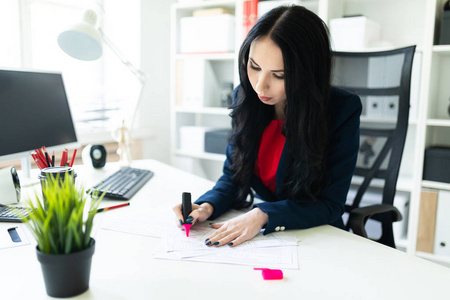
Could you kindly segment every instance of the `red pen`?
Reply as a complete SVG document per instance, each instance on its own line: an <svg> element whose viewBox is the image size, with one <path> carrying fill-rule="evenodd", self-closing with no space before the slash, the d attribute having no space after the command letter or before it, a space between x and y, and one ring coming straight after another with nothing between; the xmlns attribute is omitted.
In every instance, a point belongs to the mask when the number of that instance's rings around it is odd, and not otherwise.
<svg viewBox="0 0 450 300"><path fill-rule="evenodd" d="M67 149L63 149L65 150L62 152L61 163L60 161L60 166L66 166L68 155L68 151Z"/></svg>
<svg viewBox="0 0 450 300"><path fill-rule="evenodd" d="M44 167L48 167L46 163L46 159L45 156L40 148L36 149L35 148L35 153L36 151L37 156L44 166Z"/></svg>
<svg viewBox="0 0 450 300"><path fill-rule="evenodd" d="M131 204L129 203L123 203L125 204L120 204L115 206L107 207L98 209L97 212L102 212L107 211L109 210L118 208L128 206Z"/></svg>
<svg viewBox="0 0 450 300"><path fill-rule="evenodd" d="M77 151L77 149L74 149L72 156L72 158L69 164L69 167L72 167L74 162Z"/></svg>
<svg viewBox="0 0 450 300"><path fill-rule="evenodd" d="M38 156L38 155L33 153L32 156L35 162L39 169L42 169L47 167L41 162L41 161Z"/></svg>

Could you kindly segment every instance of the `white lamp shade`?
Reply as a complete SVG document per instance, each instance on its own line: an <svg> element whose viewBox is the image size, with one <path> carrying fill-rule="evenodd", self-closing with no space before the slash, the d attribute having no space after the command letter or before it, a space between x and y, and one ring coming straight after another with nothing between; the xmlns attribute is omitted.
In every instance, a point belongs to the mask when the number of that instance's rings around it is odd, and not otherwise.
<svg viewBox="0 0 450 300"><path fill-rule="evenodd" d="M94 27L96 20L95 12L88 10L85 15L83 22L77 24L70 29L63 32L58 36L57 41L61 49L69 55L77 59L82 60L89 61L98 59L102 54L102 40L101 33Z"/></svg>

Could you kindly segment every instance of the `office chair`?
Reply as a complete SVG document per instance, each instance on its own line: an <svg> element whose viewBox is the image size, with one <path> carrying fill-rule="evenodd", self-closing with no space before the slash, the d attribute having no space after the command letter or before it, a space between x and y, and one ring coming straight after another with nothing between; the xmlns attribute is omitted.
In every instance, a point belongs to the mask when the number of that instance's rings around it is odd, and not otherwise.
<svg viewBox="0 0 450 300"><path fill-rule="evenodd" d="M344 210L350 215L345 228L356 234L367 238L367 233L364 227L369 218L381 222L381 237L376 241L386 245L395 248L393 229L393 222L402 220L401 214L393 204L400 165L408 127L410 100L410 84L412 64L415 46L411 46L392 50L376 52L334 52L334 69L332 81L332 85L358 94L361 98L363 105L363 114L368 119L361 122L360 131L360 146L355 173L355 176L362 178L362 183L358 185L356 194L352 202L348 200ZM361 202L371 183L374 178L383 179L382 194L382 203L361 208Z"/></svg>

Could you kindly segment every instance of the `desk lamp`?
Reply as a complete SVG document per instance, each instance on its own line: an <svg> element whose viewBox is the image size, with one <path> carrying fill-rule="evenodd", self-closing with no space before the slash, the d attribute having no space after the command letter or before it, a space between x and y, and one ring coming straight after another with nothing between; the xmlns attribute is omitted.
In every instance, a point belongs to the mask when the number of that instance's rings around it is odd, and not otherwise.
<svg viewBox="0 0 450 300"><path fill-rule="evenodd" d="M141 82L141 90L129 120L122 120L122 126L113 131L113 136L119 144L118 153L120 157L120 163L123 165L129 165L131 162L130 145L130 132L133 127L133 123L136 115L137 109L142 99L142 95L146 80L146 74L141 70L136 68L119 50L104 33L101 28L96 29L97 15L93 10L87 10L84 15L82 22L74 25L69 29L59 34L57 40L60 48L69 55L79 60L90 61L100 58L102 54L102 41L118 56L121 61L133 74Z"/></svg>

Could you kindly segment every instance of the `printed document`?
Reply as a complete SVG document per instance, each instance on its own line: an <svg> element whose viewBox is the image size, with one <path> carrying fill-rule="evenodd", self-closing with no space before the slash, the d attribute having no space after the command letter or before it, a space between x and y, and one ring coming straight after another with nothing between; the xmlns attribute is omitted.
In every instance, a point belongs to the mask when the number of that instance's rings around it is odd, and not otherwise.
<svg viewBox="0 0 450 300"><path fill-rule="evenodd" d="M154 211L149 216L149 210L135 209L130 208L109 212L104 217L101 224L102 229L161 238L161 242L154 254L156 258L178 260L186 260L207 262L249 265L257 267L298 269L298 258L297 253L298 239L294 235L284 232L279 232L263 235L262 231L251 240L235 247L224 246L218 247L205 245L205 239L215 231L207 221L193 226L190 230L190 234L187 238L185 232L177 227L172 210L167 208ZM215 222L225 221L238 216L244 212L232 210L218 218Z"/></svg>

